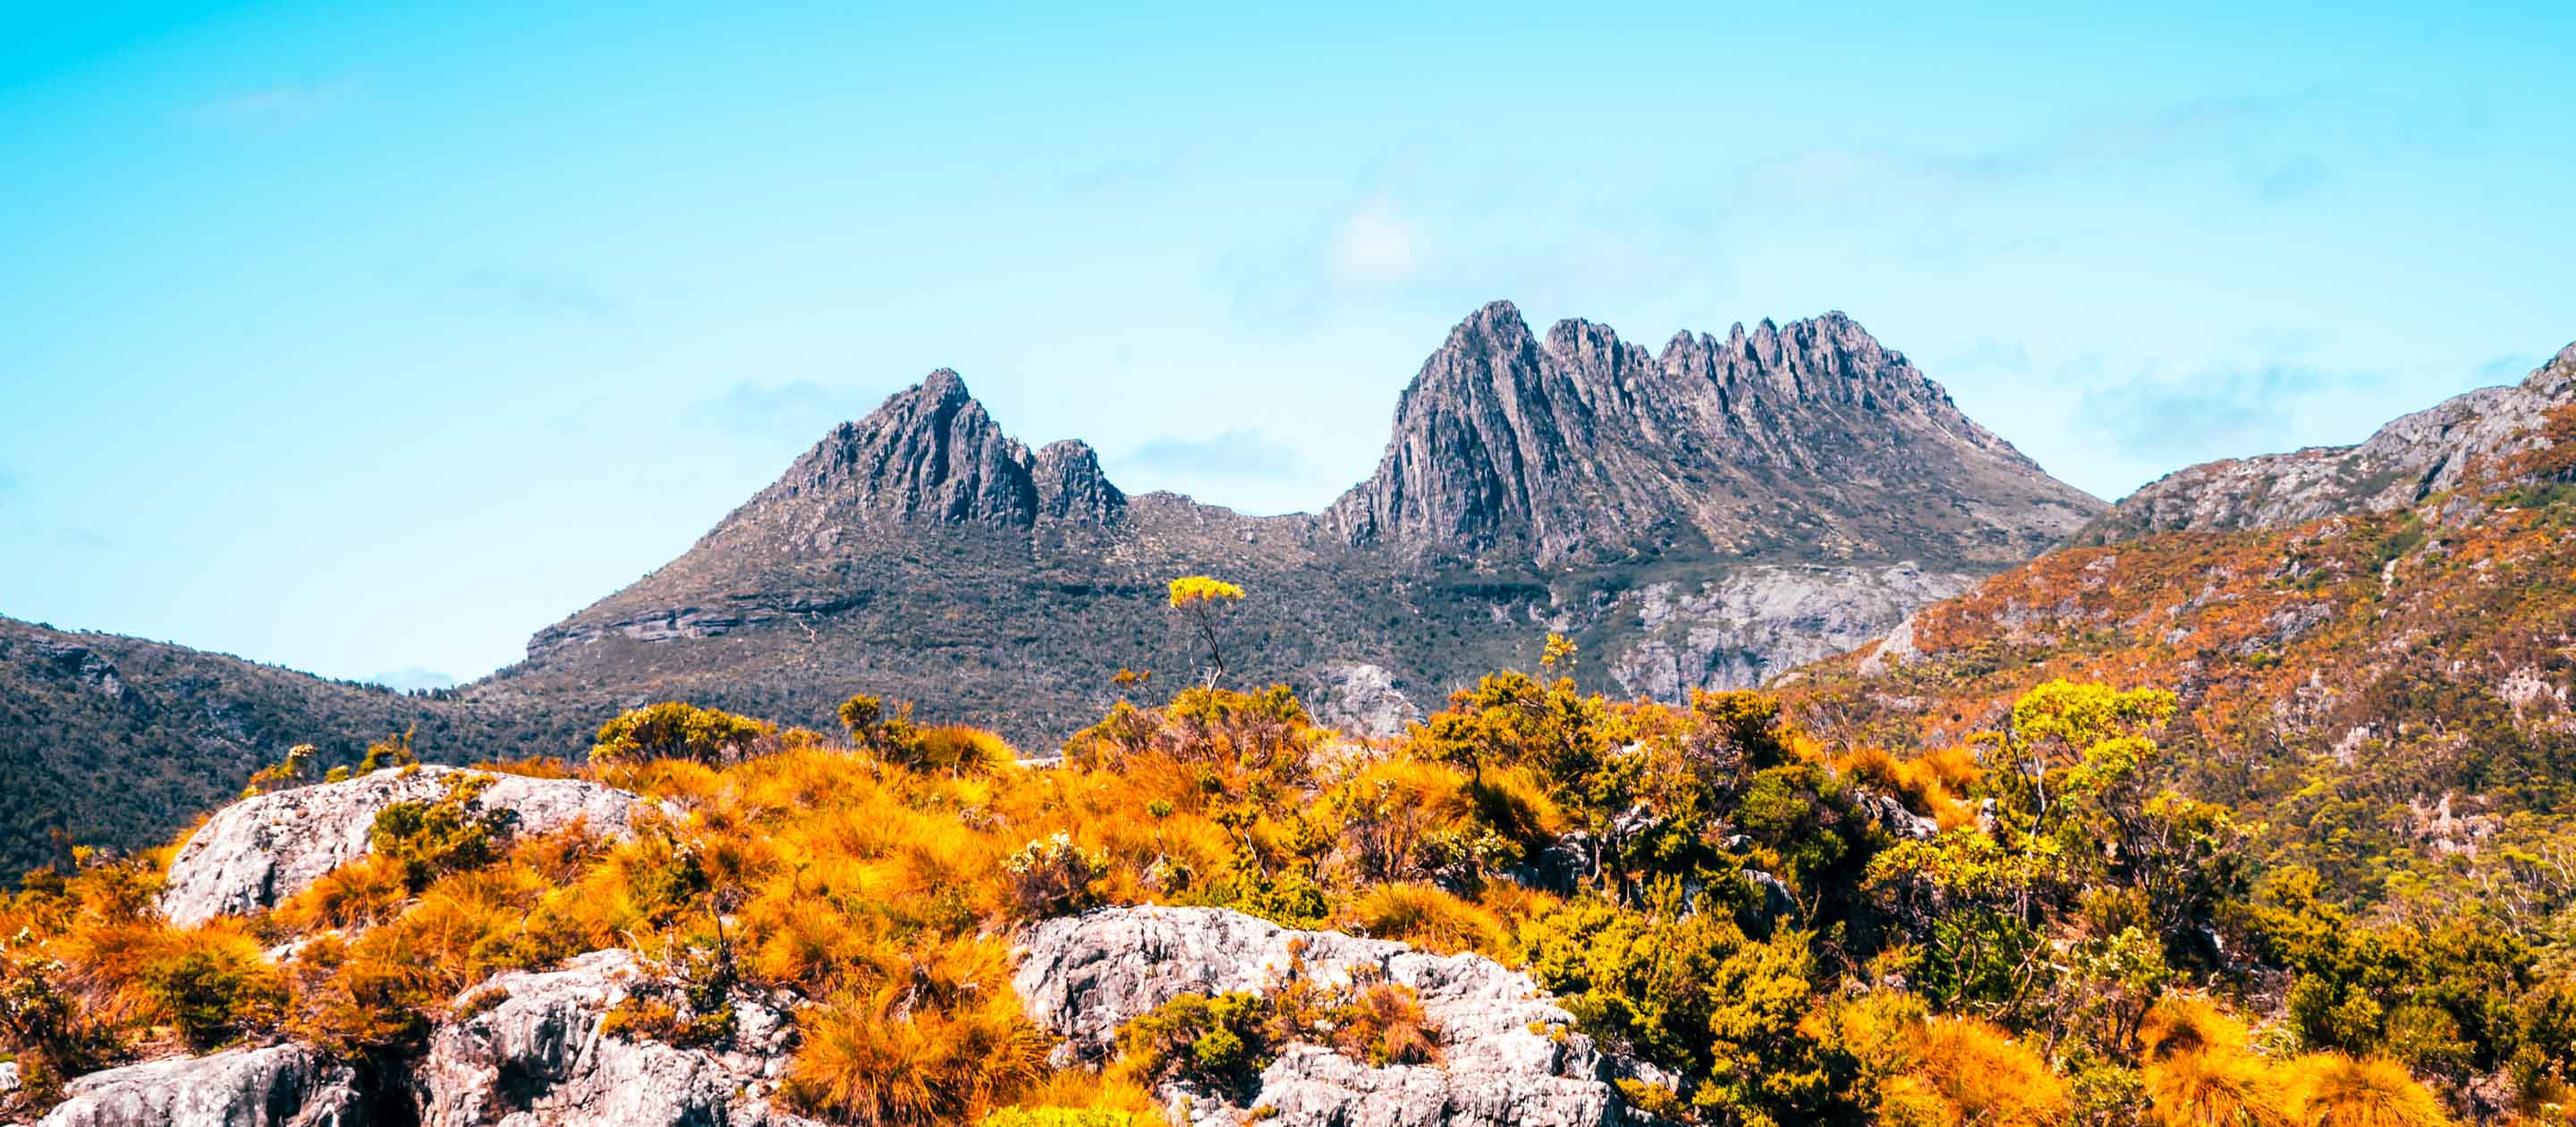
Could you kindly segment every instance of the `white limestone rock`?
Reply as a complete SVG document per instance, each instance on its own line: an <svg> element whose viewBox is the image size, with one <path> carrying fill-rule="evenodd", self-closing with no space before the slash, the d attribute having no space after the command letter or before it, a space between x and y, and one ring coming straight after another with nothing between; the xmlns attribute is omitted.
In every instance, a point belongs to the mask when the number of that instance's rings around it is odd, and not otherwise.
<svg viewBox="0 0 2576 1127"><path fill-rule="evenodd" d="M398 801L433 801L445 794L450 779L470 773L456 768L424 765L414 770L382 770L340 782L308 786L251 797L225 807L191 837L172 860L169 879L158 905L176 926L193 926L219 915L248 913L275 905L337 867L366 853L376 813ZM581 821L602 834L626 833L642 799L630 793L584 781L496 774L479 800L484 808L513 811L516 833L548 833Z"/></svg>
<svg viewBox="0 0 2576 1127"><path fill-rule="evenodd" d="M1263 990L1302 957L1307 975L1319 982L1347 982L1359 967L1417 991L1425 1017L1442 1031L1441 1059L1438 1064L1376 1067L1311 1045L1286 1050L1266 1068L1250 1104L1236 1108L1221 1097L1172 1087L1160 1093L1178 1116L1199 1124L1229 1123L1251 1108L1269 1108L1267 1123L1288 1127L1428 1127L1433 1124L1485 1125L1532 1124L1592 1127L1638 1121L1609 1081L1619 1075L1642 1075L1644 1068L1606 1055L1526 976L1480 955L1437 956L1397 943L1330 932L1296 931L1223 908L1113 908L1045 921L1029 931L1018 948L1015 984L1032 1018L1068 1039L1059 1056L1067 1061L1104 1059L1120 1025L1181 994Z"/></svg>

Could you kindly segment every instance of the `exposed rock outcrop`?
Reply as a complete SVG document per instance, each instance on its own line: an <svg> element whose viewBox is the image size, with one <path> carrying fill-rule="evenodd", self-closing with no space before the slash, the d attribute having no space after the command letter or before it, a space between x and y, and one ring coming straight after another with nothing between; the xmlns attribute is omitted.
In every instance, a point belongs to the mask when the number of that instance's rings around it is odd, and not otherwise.
<svg viewBox="0 0 2576 1127"><path fill-rule="evenodd" d="M1959 412L1943 390L1841 313L1717 337L1681 333L1657 355L1590 321L1562 320L1540 341L1509 302L1495 302L1456 327L1398 403L1394 437L1375 474L1328 509L1326 520L1353 543L1386 545L1417 554L1524 550L1541 566L1703 541L1725 557L1782 551L1825 560L1884 557L1907 551L1946 561L2014 562L2043 548L2100 510L2100 502L2047 476L2018 451Z"/></svg>
<svg viewBox="0 0 2576 1127"><path fill-rule="evenodd" d="M469 1015L439 1028L412 1074L421 1127L811 1127L812 1121L772 1107L768 1101L784 1068L793 1034L785 1013L764 1000L741 995L733 999L735 1026L729 1043L717 1048L687 1048L604 1033L605 1016L650 976L630 952L611 949L581 956L559 971L504 973L466 992L455 1008Z"/></svg>
<svg viewBox="0 0 2576 1127"><path fill-rule="evenodd" d="M2413 505L2433 494L2456 487L2481 459L2530 447L2539 441L2533 432L2547 411L2576 401L2576 345L2572 343L2518 384L2472 390L2425 410L2397 418L2356 446L2322 447L2206 463L2180 470L2136 491L2074 537L2081 544L2107 544L2152 533L2185 530L2210 531L2295 525L2344 512L2388 512Z"/></svg>
<svg viewBox="0 0 2576 1127"><path fill-rule="evenodd" d="M1067 1039L1063 1054L1079 1060L1106 1057L1119 1025L1181 994L1256 991L1275 985L1297 959L1317 982L1347 981L1359 967L1417 991L1424 1015L1441 1029L1443 1058L1438 1065L1372 1066L1311 1045L1286 1050L1263 1071L1253 1100L1238 1108L1217 1094L1174 1089L1162 1093L1177 1116L1198 1124L1228 1123L1252 1108L1270 1108L1266 1122L1291 1127L1548 1124L1587 1127L1628 1122L1632 1117L1609 1081L1630 1066L1605 1054L1527 977L1479 955L1436 956L1400 944L1330 932L1295 931L1222 908L1115 908L1046 921L1030 931L1020 949L1015 984L1032 1017Z"/></svg>
<svg viewBox="0 0 2576 1127"><path fill-rule="evenodd" d="M222 809L190 838L173 859L159 906L172 923L190 927L218 915L246 913L275 905L338 866L366 853L376 814L400 801L436 801L465 770L425 765L414 769L382 770L340 782L308 786L246 798ZM518 833L547 833L581 821L599 833L614 835L626 832L641 800L636 795L584 781L497 774L478 800L484 809L510 811Z"/></svg>
<svg viewBox="0 0 2576 1127"><path fill-rule="evenodd" d="M1375 737L1401 735L1408 724L1422 719L1422 710L1405 694L1395 676L1382 666L1369 663L1333 663L1312 671L1305 686L1307 700L1318 722L1356 736Z"/></svg>
<svg viewBox="0 0 2576 1127"><path fill-rule="evenodd" d="M1977 576L1959 572L1929 572L1908 561L1887 567L1754 567L1739 569L1689 592L1672 583L1651 584L1635 596L1645 638L1612 658L1611 671L1626 692L1671 700L1683 699L1693 689L1712 690L1755 687L1771 674L1853 649L1894 629L1913 608L1962 593L1975 585Z"/></svg>
<svg viewBox="0 0 2576 1127"><path fill-rule="evenodd" d="M237 1048L199 1057L161 1060L93 1073L68 1082L64 1100L38 1121L39 1127L375 1127L365 1112L352 1071L311 1048L291 1044L256 1048Z"/></svg>

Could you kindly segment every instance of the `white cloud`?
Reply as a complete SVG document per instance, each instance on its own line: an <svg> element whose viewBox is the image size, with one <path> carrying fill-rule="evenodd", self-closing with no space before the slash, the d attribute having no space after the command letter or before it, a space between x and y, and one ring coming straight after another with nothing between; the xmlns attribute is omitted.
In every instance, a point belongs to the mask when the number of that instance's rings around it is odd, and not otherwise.
<svg viewBox="0 0 2576 1127"><path fill-rule="evenodd" d="M1417 238L1415 228L1393 210L1385 200L1371 201L1345 218L1336 236L1334 250L1336 270L1345 281L1379 282L1400 280L1412 274L1417 262Z"/></svg>
<svg viewBox="0 0 2576 1127"><path fill-rule="evenodd" d="M204 100L189 108L187 116L199 124L240 128L277 128L304 124L327 112L354 92L354 84L347 79L319 85L287 85Z"/></svg>

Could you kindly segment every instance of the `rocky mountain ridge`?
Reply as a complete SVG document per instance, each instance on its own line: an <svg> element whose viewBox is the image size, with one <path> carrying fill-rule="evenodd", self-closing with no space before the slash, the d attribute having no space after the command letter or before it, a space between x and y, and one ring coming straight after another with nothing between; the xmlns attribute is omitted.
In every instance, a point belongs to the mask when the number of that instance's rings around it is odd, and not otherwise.
<svg viewBox="0 0 2576 1127"><path fill-rule="evenodd" d="M1247 678L1290 682L1330 708L1337 686L1363 683L1410 699L1345 714L1396 717L1488 668L1526 663L1539 634L1563 631L1600 654L1604 687L1660 697L1755 682L1767 671L1883 630L1914 605L2039 551L2101 510L1956 410L1940 387L1841 313L1714 336L1681 333L1655 354L1590 321L1560 321L1541 339L1508 302L1493 302L1457 326L1405 390L1379 470L1321 513L1253 518L1170 494L1128 495L1107 480L1090 448L1068 440L1034 451L1010 437L946 369L832 433L676 561L532 638L528 659L475 690L483 698L596 699L609 706L669 696L812 724L853 687L898 696L1044 746L1114 700L1108 677L1122 667L1197 675L1160 599L1162 583L1184 573L1218 573L1253 592L1236 613Z"/></svg>
<svg viewBox="0 0 2576 1127"><path fill-rule="evenodd" d="M2390 421L2362 443L2215 461L2177 471L2136 491L2074 537L2076 544L2107 544L2159 532L2214 531L2294 525L2340 513L2396 511L2463 484L2469 469L2481 459L2532 447L2534 430L2548 410L2576 401L2576 344L2571 344L2515 385L2479 388Z"/></svg>

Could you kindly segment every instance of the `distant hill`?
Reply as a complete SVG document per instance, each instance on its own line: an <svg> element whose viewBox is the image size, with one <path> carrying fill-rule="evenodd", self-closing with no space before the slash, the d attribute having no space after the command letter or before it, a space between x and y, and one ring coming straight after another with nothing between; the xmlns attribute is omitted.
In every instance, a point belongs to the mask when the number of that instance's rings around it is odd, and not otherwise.
<svg viewBox="0 0 2576 1127"><path fill-rule="evenodd" d="M548 727L543 709L407 695L378 686L327 680L287 669L116 635L68 632L0 617L0 858L9 876L50 858L61 843L135 845L151 842L239 792L250 773L276 760L294 743L316 744L323 766L356 760L368 742L418 725L417 745L426 757L454 761L543 750L558 751L579 722Z"/></svg>

